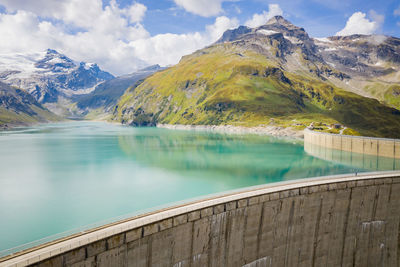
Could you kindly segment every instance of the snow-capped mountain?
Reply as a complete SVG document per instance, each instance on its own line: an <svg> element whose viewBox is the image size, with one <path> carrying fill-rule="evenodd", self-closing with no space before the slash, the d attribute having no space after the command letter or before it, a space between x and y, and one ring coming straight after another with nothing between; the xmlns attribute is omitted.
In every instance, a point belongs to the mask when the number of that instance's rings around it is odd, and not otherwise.
<svg viewBox="0 0 400 267"><path fill-rule="evenodd" d="M76 94L83 94L91 91L100 83L114 78L113 75L100 69L96 63L76 62L52 49L48 49L46 52L19 54L0 54L0 80L6 83L26 90L35 97L38 102L43 103L54 103L58 101L60 97L67 99Z"/></svg>

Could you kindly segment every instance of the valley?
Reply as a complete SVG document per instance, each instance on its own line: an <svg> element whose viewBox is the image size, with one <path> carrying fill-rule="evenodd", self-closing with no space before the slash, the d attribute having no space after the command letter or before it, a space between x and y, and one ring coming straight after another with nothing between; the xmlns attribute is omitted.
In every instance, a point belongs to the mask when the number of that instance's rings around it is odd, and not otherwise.
<svg viewBox="0 0 400 267"><path fill-rule="evenodd" d="M281 16L275 16L264 25L254 28L244 26L226 31L216 43L183 57L179 63L166 69L157 65L118 77L102 70L94 63L76 62L50 48L44 53L28 56L0 58L0 81L26 90L41 105L61 118L111 121L134 126L155 126L159 124L176 125L219 125L245 127L273 127L301 131L306 127L327 132L355 135L363 135L385 137L400 137L400 38L380 35L365 35L337 36L325 38L311 38L303 28L295 26ZM16 58L23 58L17 65Z"/></svg>

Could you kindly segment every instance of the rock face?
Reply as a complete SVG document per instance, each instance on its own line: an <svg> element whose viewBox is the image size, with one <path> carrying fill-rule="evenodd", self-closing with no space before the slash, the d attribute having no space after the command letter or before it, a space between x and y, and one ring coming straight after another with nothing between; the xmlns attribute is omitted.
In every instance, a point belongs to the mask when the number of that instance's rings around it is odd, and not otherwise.
<svg viewBox="0 0 400 267"><path fill-rule="evenodd" d="M337 37L331 37L324 39L316 39L316 43L318 44L318 52L329 65L333 66L337 69L346 73L350 76L357 76L373 78L377 76L383 76L398 71L400 66L400 39L394 37L359 35L351 35L353 36Z"/></svg>
<svg viewBox="0 0 400 267"><path fill-rule="evenodd" d="M337 86L364 96L375 98L394 108L400 109L400 97L393 93L400 85L400 38L380 35L363 35L337 36L325 38L311 38L304 29L294 25L280 16L276 16L263 25L253 29L242 26L236 29L226 31L217 43L232 43L255 51L276 62L281 68L293 72L310 72L319 78L328 80Z"/></svg>
<svg viewBox="0 0 400 267"><path fill-rule="evenodd" d="M220 40L215 43L234 42L249 49L253 49L269 57L273 58L275 57L284 61L287 60L287 56L295 53L299 50L301 50L303 57L307 59L313 60L318 62L322 62L322 58L317 52L317 47L314 42L305 31L305 30L292 24L281 16L276 16L269 20L266 24L253 29L242 26L236 29L226 31ZM272 52L271 48L275 48Z"/></svg>
<svg viewBox="0 0 400 267"><path fill-rule="evenodd" d="M49 49L43 53L4 55L0 55L0 80L7 84L16 86L24 89L30 93L39 103L52 103L57 102L59 97L69 98L75 94L86 93L94 88L97 84L115 78L111 74L100 69L97 64L82 62L78 63L52 49Z"/></svg>
<svg viewBox="0 0 400 267"><path fill-rule="evenodd" d="M228 31L214 44L182 58L179 64L148 77L134 90L127 90L120 100L114 111L114 119L123 123L138 126L152 126L158 123L169 124L225 125L248 126L268 125L299 128L307 126L314 120L322 125L344 125L349 133L356 134L391 137L400 135L400 112L395 104L383 104L374 99L368 98L373 88L367 90L367 84L382 80L390 84L390 98L395 103L400 91L400 86L396 87L400 77L396 56L399 48L397 38L387 37L382 41L375 36L332 37L325 39L311 38L304 29L292 24L280 16L273 18L264 25L256 28L241 27ZM362 69L353 66L367 66ZM352 41L360 38L364 41ZM387 75L398 75L391 78Z"/></svg>
<svg viewBox="0 0 400 267"><path fill-rule="evenodd" d="M42 122L58 120L59 118L53 114L36 101L34 97L25 91L21 89L14 87L8 85L0 81L0 125L1 127L27 124L37 122Z"/></svg>

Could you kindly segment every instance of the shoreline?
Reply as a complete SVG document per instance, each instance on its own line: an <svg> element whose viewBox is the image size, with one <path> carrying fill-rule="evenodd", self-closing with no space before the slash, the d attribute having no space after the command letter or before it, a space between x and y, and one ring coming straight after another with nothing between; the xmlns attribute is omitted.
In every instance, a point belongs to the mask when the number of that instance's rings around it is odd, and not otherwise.
<svg viewBox="0 0 400 267"><path fill-rule="evenodd" d="M223 133L236 134L247 134L268 135L278 137L287 137L300 139L304 139L304 130L299 131L295 130L290 127L268 126L245 127L243 126L221 125L184 125L178 124L174 125L168 124L157 124L156 127L159 128L178 130L206 131L219 132Z"/></svg>

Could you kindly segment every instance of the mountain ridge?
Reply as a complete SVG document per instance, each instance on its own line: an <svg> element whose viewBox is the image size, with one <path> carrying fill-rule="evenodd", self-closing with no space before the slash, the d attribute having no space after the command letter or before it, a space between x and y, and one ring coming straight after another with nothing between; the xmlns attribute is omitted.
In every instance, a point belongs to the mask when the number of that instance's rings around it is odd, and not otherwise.
<svg viewBox="0 0 400 267"><path fill-rule="evenodd" d="M94 63L76 62L64 55L52 49L48 49L47 51L43 52L24 55L22 54L9 55L6 57L0 55L0 81L24 89L34 96L38 102L43 104L57 102L59 97L69 98L70 95L80 93L89 90L101 82L114 78L113 75L100 69L98 65Z"/></svg>
<svg viewBox="0 0 400 267"><path fill-rule="evenodd" d="M356 34L348 36L335 36L324 38L313 38L308 36L304 29L296 26L279 15L270 19L266 24L252 29L248 28L244 31L241 27L226 31L216 43L229 42L245 42L250 38L257 39L257 32L263 33L271 39L279 42L277 49L276 58L281 59L280 66L285 69L292 72L297 71L310 72L321 78L328 80L337 86L361 95L374 98L394 108L400 109L400 100L396 94L389 95L393 89L392 84L399 84L400 78L400 38L380 35L364 35ZM303 52L298 58L290 58L291 54L296 56L295 50L300 48ZM378 86L383 87L383 92L378 92L374 89ZM258 45L257 50L262 51L260 45L253 42L253 45Z"/></svg>
<svg viewBox="0 0 400 267"><path fill-rule="evenodd" d="M303 128L315 121L321 129L333 132L340 132L331 128L329 124L338 124L342 126L341 132L349 134L361 134L373 136L398 136L400 128L400 112L389 105L380 103L376 100L366 97L348 86L342 86L353 79L344 68L335 68L330 61L326 61L322 49L329 49L334 41L324 46L321 41L310 37L303 28L297 27L281 17L275 17L266 24L256 28L240 27L235 30L227 30L216 43L182 58L178 64L168 69L152 75L134 90L127 90L120 100L114 111L114 119L123 123L137 126L146 125L153 125L157 123L170 124L236 125L241 126L274 125L286 127ZM354 55L345 46L337 55L341 56ZM364 52L366 47L362 46L356 48ZM348 64L344 59L343 64Z"/></svg>

